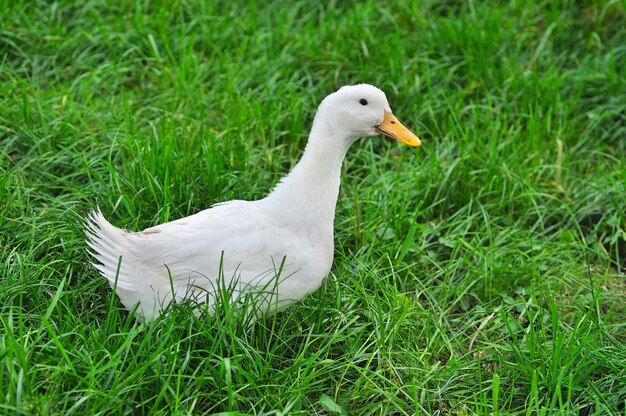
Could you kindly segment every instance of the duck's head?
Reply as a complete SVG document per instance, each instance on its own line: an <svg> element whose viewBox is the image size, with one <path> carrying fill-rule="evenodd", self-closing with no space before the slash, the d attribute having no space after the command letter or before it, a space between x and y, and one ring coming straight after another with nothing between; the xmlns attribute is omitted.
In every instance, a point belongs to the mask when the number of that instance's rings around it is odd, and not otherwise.
<svg viewBox="0 0 626 416"><path fill-rule="evenodd" d="M352 142L361 137L382 134L395 139L410 146L417 147L421 145L420 139L404 126L400 122L393 114L383 91L371 85L365 84L360 84L349 86L345 86L325 98L320 105L316 117L316 123L321 122L327 124L330 129L339 133Z"/></svg>

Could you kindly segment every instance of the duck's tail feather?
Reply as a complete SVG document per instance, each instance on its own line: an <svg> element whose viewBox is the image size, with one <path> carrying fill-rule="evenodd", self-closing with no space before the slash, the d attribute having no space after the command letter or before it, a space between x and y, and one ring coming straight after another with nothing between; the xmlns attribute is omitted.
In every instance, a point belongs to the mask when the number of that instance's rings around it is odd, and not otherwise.
<svg viewBox="0 0 626 416"><path fill-rule="evenodd" d="M100 271L101 275L109 281L110 286L118 289L129 290L136 290L136 285L131 279L129 273L132 268L133 260L127 249L128 241L126 237L127 231L118 228L109 223L98 208L90 213L85 224L84 231L87 237L87 243L90 248L89 253L94 259L93 266Z"/></svg>
<svg viewBox="0 0 626 416"><path fill-rule="evenodd" d="M90 213L85 223L84 227L90 254L94 260L92 264L109 283L119 297L122 303L128 310L132 310L139 304L137 311L140 317L148 319L157 312L161 304L167 304L172 297L169 293L170 286L162 287L153 280L150 273L139 259L132 253L133 233L116 227L109 223L98 208Z"/></svg>

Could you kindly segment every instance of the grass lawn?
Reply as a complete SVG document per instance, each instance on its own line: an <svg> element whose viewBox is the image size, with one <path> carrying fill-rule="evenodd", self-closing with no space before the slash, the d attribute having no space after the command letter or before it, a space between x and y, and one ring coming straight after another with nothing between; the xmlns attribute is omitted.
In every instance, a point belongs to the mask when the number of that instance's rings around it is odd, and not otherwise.
<svg viewBox="0 0 626 416"><path fill-rule="evenodd" d="M0 1L0 414L228 414L301 415L528 414L625 415L626 407L626 5L623 1L496 1L332 2L325 6L306 1L277 2L149 1L50 1ZM302 152L318 102L343 84L372 83L385 90L396 116L423 139L423 147L415 150L383 137L364 139L352 146L344 166L335 224L336 255L332 272L320 290L294 306L249 328L223 309L214 317L198 318L184 305L145 325L130 315L90 263L82 230L83 217L98 204L114 225L136 230L192 214L223 200L262 198L297 161Z"/></svg>

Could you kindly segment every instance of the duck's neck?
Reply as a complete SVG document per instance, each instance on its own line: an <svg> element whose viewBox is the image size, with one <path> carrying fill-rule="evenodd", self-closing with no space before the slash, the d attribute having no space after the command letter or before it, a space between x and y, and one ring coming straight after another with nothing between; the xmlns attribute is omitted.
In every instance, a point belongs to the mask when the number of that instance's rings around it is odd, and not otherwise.
<svg viewBox="0 0 626 416"><path fill-rule="evenodd" d="M308 142L303 155L291 172L279 183L269 196L278 206L289 210L285 215L306 216L308 220L327 222L332 226L339 189L341 168L344 157L351 143L342 132L333 130L326 124L314 123Z"/></svg>

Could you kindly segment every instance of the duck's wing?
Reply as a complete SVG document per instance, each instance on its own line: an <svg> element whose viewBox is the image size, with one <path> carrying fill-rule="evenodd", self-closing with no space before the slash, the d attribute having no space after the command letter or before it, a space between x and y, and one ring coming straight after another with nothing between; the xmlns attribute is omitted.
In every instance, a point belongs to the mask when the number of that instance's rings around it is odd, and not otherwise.
<svg viewBox="0 0 626 416"><path fill-rule="evenodd" d="M140 232L129 232L112 226L99 211L90 215L86 231L93 257L98 261L94 265L116 290L124 305L131 310L138 302L144 315L149 315L171 300L173 291L177 299L193 297L201 301L209 294L213 294L222 285L231 290L240 290L244 287L268 285L281 269L283 259L295 243L295 236L283 227L274 227L253 202L233 201L182 219L159 225Z"/></svg>

